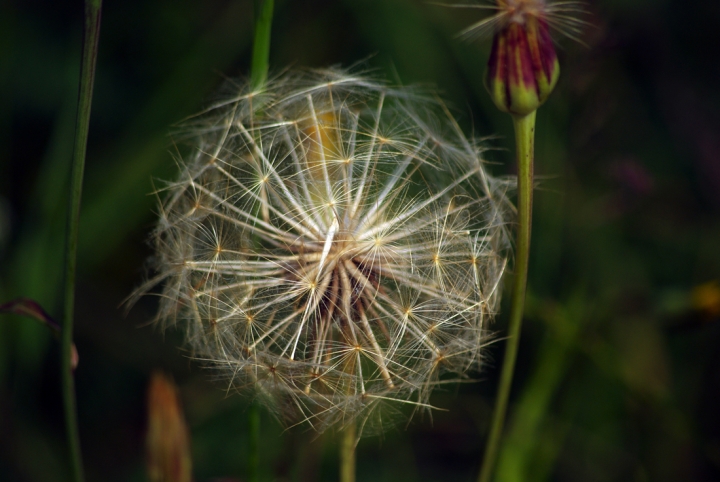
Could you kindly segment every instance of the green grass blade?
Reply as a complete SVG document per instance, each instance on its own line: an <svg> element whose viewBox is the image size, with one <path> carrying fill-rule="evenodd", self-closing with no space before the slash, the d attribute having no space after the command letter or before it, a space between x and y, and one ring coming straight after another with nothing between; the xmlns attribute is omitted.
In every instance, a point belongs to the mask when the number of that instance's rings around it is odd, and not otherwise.
<svg viewBox="0 0 720 482"><path fill-rule="evenodd" d="M62 328L61 369L64 409L67 428L68 446L71 458L72 480L82 482L84 477L78 428L72 362L75 279L77 260L78 233L82 184L86 154L93 87L98 48L101 12L101 0L86 0L85 5L85 24L75 137L71 173L66 236L64 282L64 303Z"/></svg>

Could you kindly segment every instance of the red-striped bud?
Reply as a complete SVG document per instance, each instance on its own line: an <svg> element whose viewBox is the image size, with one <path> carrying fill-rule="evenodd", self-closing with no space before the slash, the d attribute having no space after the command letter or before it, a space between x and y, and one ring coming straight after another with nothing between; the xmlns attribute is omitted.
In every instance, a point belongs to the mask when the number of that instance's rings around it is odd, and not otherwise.
<svg viewBox="0 0 720 482"><path fill-rule="evenodd" d="M505 13L503 25L495 34L485 80L486 86L494 102L500 110L519 116L530 114L542 105L552 91L559 77L559 65L544 13L545 2L541 0L498 0L498 9Z"/></svg>

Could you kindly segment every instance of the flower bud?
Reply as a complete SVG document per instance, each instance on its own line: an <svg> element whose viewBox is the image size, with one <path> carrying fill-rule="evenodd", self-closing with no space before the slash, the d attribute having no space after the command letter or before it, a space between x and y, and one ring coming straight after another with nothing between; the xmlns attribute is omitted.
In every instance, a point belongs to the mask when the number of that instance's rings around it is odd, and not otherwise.
<svg viewBox="0 0 720 482"><path fill-rule="evenodd" d="M486 87L498 109L513 115L524 116L533 112L543 104L553 89L559 77L559 65L550 34L548 24L540 8L530 8L521 0L522 5L513 7L514 14L508 18L507 23L498 30L494 37L485 80ZM509 9L513 5L500 5Z"/></svg>
<svg viewBox="0 0 720 482"><path fill-rule="evenodd" d="M148 428L146 438L148 477L151 482L191 482L192 478L191 471L190 441L187 426L184 419L175 384L161 373L155 373L151 380L148 391Z"/></svg>

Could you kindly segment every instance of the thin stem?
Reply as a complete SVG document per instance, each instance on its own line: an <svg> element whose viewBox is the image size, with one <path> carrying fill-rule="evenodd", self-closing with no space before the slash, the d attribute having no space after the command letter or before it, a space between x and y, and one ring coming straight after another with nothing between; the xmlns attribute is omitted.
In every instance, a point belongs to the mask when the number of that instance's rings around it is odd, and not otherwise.
<svg viewBox="0 0 720 482"><path fill-rule="evenodd" d="M261 89L267 81L269 58L271 25L273 16L274 0L255 0L254 4L255 20L255 31L251 64L251 89L256 90ZM248 482L259 482L260 454L260 409L257 401L252 401L248 413L249 444L248 453Z"/></svg>
<svg viewBox="0 0 720 482"><path fill-rule="evenodd" d="M492 418L492 424L485 451L479 482L490 482L497 459L507 408L517 354L524 308L528 267L531 230L535 119L536 112L523 117L512 116L515 130L518 167L518 199L517 203L518 221L513 287L508 338L502 369L500 383Z"/></svg>
<svg viewBox="0 0 720 482"><path fill-rule="evenodd" d="M80 204L89 125L94 78L98 47L101 12L101 0L85 0L85 24L75 134L76 132L71 170L69 199L67 217L64 276L64 304L61 340L61 371L64 411L67 431L67 440L71 463L72 479L76 482L83 482L84 476L78 426L72 363L75 285Z"/></svg>
<svg viewBox="0 0 720 482"><path fill-rule="evenodd" d="M260 409L257 401L253 401L249 408L248 419L249 425L248 429L249 435L248 464L248 482L259 482L259 461L260 419Z"/></svg>
<svg viewBox="0 0 720 482"><path fill-rule="evenodd" d="M356 460L355 453L357 428L355 422L351 422L348 426L343 429L340 450L340 482L355 482L355 474Z"/></svg>
<svg viewBox="0 0 720 482"><path fill-rule="evenodd" d="M274 0L255 0L255 32L251 65L251 85L253 90L261 89L267 81L269 59L271 26L273 14Z"/></svg>

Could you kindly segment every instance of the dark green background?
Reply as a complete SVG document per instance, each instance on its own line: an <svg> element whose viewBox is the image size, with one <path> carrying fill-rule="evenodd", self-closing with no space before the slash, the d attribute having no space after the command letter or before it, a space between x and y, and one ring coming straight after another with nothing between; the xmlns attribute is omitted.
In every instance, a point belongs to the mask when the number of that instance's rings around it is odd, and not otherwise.
<svg viewBox="0 0 720 482"><path fill-rule="evenodd" d="M711 481L720 479L720 300L720 285L706 285L704 298L697 287L720 281L720 3L673 0L601 0L587 4L585 45L560 41L561 78L555 93L538 114L536 171L540 178L536 199L528 308L506 442L500 464L502 481ZM243 481L246 470L248 400L210 381L211 373L189 360L176 333L161 334L146 324L155 312L155 299L146 297L126 315L120 303L142 281L154 215L153 179L173 179L171 126L199 109L226 77L247 76L252 28L252 1L125 0L105 3L89 142L82 215L76 339L81 361L76 374L81 438L89 481L144 481L143 445L145 385L156 367L172 373L179 386L193 438L194 471L198 482L228 477ZM66 182L72 146L83 12L81 2L13 1L0 3L0 299L30 296L58 315ZM487 138L492 171L499 175L513 172L511 121L493 108L480 82L490 42L463 43L453 35L481 17L479 11L449 9L411 0L277 0L270 62L274 73L288 67L361 64L395 83L432 85L439 89L468 133ZM4 315L0 320L0 481L66 481L66 469L58 376L58 346L48 332L34 321ZM492 362L476 382L433 395L432 404L448 409L403 424L383 436L361 440L358 450L358 481L472 481L477 473L500 363ZM319 437L303 428L285 431L263 412L261 450L263 480L337 480L336 439L332 432ZM492 360L502 360L502 342L490 348ZM506 309L494 327L503 336Z"/></svg>

